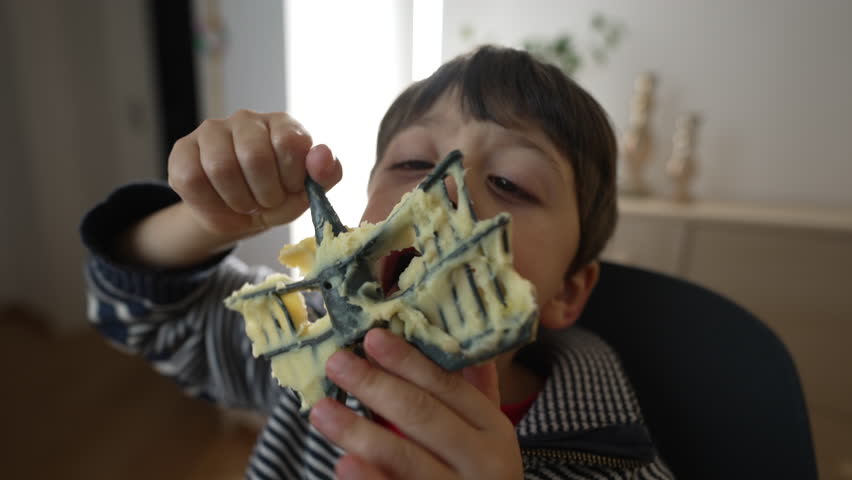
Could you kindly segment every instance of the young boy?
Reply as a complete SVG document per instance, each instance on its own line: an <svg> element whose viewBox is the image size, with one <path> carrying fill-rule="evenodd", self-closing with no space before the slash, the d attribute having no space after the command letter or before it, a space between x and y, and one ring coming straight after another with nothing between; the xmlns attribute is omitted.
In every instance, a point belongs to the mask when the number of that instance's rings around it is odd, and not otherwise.
<svg viewBox="0 0 852 480"><path fill-rule="evenodd" d="M315 145L300 124L286 115L240 111L225 120L209 120L175 144L169 159L169 187L155 184L134 184L121 188L87 215L80 230L92 254L87 270L92 321L104 334L149 359L159 371L174 378L187 392L227 406L256 409L269 417L246 471L249 478L375 478L380 479L667 478L671 476L652 446L632 391L614 353L599 339L578 327L566 329L576 321L598 277L597 258L615 223L615 140L602 107L556 68L513 49L484 47L447 63L430 77L411 86L397 98L382 121L363 220L377 222L449 152L457 148L465 154L466 182L479 219L507 211L512 214L514 267L536 287L540 327L539 341L484 364L454 373L443 371L410 345L383 329L370 330L363 343L370 362L347 352L337 352L327 363L327 376L351 395L348 409L330 398L316 403L308 419L300 416L297 397L271 379L268 361L253 358L241 319L222 305L222 299L245 282L262 280L271 270L247 267L228 255L235 242L298 217L308 206L303 186L307 174L328 189L340 180L343 169L325 145ZM377 414L378 423L363 416L366 408Z"/></svg>

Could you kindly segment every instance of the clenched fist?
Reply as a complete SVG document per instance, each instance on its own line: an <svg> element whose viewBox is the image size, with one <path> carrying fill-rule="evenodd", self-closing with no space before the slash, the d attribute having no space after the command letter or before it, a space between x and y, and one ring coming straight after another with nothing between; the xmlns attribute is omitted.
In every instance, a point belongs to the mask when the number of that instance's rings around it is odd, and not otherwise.
<svg viewBox="0 0 852 480"><path fill-rule="evenodd" d="M304 189L305 176L309 175L327 190L342 178L342 167L325 145L313 146L311 137L300 124L285 113L260 113L242 110L223 120L207 120L193 132L175 143L168 160L168 181L183 201L157 211L142 219L122 233L113 248L113 255L124 263L159 268L184 268L199 264L231 247L236 242L271 227L292 221L308 208L309 204Z"/></svg>
<svg viewBox="0 0 852 480"><path fill-rule="evenodd" d="M234 239L241 239L270 227L290 222L307 209L308 203L304 188L305 174L309 175L327 190L337 183L342 175L341 165L325 145L313 146L311 137L299 123L285 113L261 113L245 110L241 110L223 120L206 120L192 133L176 142L168 159L168 182L180 196L199 225L213 234Z"/></svg>

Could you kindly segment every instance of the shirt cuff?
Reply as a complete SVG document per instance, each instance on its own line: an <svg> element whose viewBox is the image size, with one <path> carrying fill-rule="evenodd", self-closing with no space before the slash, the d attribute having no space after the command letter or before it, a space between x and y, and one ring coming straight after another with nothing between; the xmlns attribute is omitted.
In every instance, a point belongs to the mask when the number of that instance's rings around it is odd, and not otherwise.
<svg viewBox="0 0 852 480"><path fill-rule="evenodd" d="M91 254L88 267L93 280L103 288L117 289L124 294L145 298L159 304L173 303L182 299L193 291L210 276L233 249L221 253L200 264L177 269L150 267L126 264L116 259L112 253L114 245L120 235L137 222L149 215L180 201L180 197L164 182L142 182L125 185L112 192L105 201L97 205L85 215L80 225L80 233L83 244Z"/></svg>

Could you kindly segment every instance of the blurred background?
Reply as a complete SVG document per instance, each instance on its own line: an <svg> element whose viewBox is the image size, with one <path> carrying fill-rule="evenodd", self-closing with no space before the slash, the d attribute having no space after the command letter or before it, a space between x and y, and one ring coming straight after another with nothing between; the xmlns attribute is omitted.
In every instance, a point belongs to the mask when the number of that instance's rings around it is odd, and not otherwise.
<svg viewBox="0 0 852 480"><path fill-rule="evenodd" d="M621 139L638 132L649 149L622 162L637 164L648 193L621 197L622 218L605 258L682 276L730 296L763 318L790 347L804 379L823 479L852 478L852 358L846 346L852 332L852 176L852 3L847 0L674 1L561 0L378 0L370 2L275 0L3 0L0 4L0 223L3 233L0 245L0 356L5 388L1 417L7 426L1 464L17 473L7 478L151 478L238 478L252 443L253 431L244 421L184 397L142 364L109 349L87 329L81 267L85 256L76 231L81 215L122 182L163 177L170 146L206 118L227 116L240 108L290 112L321 142L328 143L344 165L344 180L329 196L346 224L356 225L364 205L378 122L391 101L410 82L427 76L443 62L484 42L529 48L560 64L605 106ZM306 218L240 245L237 253L251 263L274 263L280 245L311 234ZM637 93L636 80L647 73L654 79L651 92ZM691 203L671 199L678 184L691 193ZM697 119L695 128L684 131L684 115Z"/></svg>

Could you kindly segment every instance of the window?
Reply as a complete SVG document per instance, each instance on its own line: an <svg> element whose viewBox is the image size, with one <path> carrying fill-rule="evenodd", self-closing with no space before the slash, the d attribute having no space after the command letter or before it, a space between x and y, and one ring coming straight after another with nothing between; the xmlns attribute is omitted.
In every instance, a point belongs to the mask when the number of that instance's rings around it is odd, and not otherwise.
<svg viewBox="0 0 852 480"><path fill-rule="evenodd" d="M379 0L372 2L355 2L343 0L305 1L292 0L284 3L286 92L288 112L310 131L316 143L327 143L343 164L344 178L328 195L341 220L348 226L357 226L366 203L366 188L370 170L375 160L375 143L379 122L390 103L412 80L426 77L440 64L442 9L442 0ZM308 213L291 225L291 242L313 235L313 227Z"/></svg>

